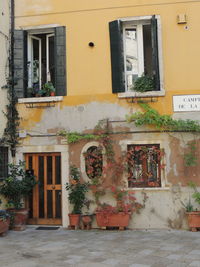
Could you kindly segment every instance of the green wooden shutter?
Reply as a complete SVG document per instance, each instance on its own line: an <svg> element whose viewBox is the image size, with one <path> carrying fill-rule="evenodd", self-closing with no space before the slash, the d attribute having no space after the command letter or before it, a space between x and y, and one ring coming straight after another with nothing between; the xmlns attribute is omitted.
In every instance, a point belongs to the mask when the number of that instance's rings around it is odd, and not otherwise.
<svg viewBox="0 0 200 267"><path fill-rule="evenodd" d="M61 96L67 95L66 94L66 30L64 26L60 27L56 27L55 30L55 81L56 95Z"/></svg>
<svg viewBox="0 0 200 267"><path fill-rule="evenodd" d="M160 89L160 80L159 63L158 45L158 37L157 24L157 20L155 16L156 15L153 15L151 21L151 27L152 45L152 54L153 60L152 58L153 75L155 83L155 90L159 91Z"/></svg>
<svg viewBox="0 0 200 267"><path fill-rule="evenodd" d="M122 23L118 20L116 20L109 23L110 37L111 60L112 78L112 92L114 93L125 92L125 87L124 66L124 61L123 46L123 42Z"/></svg>
<svg viewBox="0 0 200 267"><path fill-rule="evenodd" d="M15 93L18 98L22 98L26 96L27 80L27 32L22 30L14 30L14 84L15 82L14 87Z"/></svg>

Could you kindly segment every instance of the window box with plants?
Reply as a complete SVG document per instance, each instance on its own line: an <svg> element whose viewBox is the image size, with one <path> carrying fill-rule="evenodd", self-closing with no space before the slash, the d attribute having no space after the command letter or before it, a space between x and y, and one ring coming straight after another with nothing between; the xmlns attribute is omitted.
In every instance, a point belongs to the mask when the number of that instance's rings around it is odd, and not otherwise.
<svg viewBox="0 0 200 267"><path fill-rule="evenodd" d="M4 179L4 180L0 186L0 195L4 196L7 201L8 212L10 213L11 217L11 228L14 230L25 230L26 228L26 223L28 216L28 210L24 208L24 203L21 201L25 198L31 193L33 188L36 184L35 176L25 170L24 162L20 161L18 165L13 164L9 164L9 170L8 177Z"/></svg>
<svg viewBox="0 0 200 267"><path fill-rule="evenodd" d="M70 166L70 182L66 184L66 189L69 193L68 192L68 197L69 201L73 208L71 213L67 215L69 215L69 228L72 229L78 229L80 225L80 221L81 217L82 209L85 204L87 200L86 197L86 193L88 190L88 183L84 182L81 182L81 178L80 173L78 168L74 166Z"/></svg>
<svg viewBox="0 0 200 267"><path fill-rule="evenodd" d="M116 201L116 205L114 206L104 203L99 205L96 210L96 218L97 224L100 228L105 229L108 227L117 227L120 229L118 230L123 230L128 227L131 216L134 212L139 212L140 209L144 207L145 206L141 204L136 201L136 197L134 196L134 192L128 192L127 190L119 188L115 186L111 186L111 188L110 189Z"/></svg>
<svg viewBox="0 0 200 267"><path fill-rule="evenodd" d="M55 91L56 91L54 86L53 86L52 82L48 82L44 84L40 90L39 87L40 86L35 86L28 88L27 89L27 96L30 97L42 97L55 96Z"/></svg>

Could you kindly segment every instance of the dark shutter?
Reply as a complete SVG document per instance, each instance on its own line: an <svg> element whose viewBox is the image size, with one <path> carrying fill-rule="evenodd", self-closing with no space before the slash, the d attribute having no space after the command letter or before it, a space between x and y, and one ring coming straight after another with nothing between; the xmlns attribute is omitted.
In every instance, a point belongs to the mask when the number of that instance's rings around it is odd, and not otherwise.
<svg viewBox="0 0 200 267"><path fill-rule="evenodd" d="M153 75L155 83L155 90L160 90L160 81L159 64L158 47L158 37L157 24L157 20L154 15L151 20L151 26L152 44L152 54L153 60L152 58Z"/></svg>
<svg viewBox="0 0 200 267"><path fill-rule="evenodd" d="M61 95L59 96L66 95L66 31L64 26L62 27L56 27L55 30L55 81L56 95Z"/></svg>
<svg viewBox="0 0 200 267"><path fill-rule="evenodd" d="M114 93L125 92L125 86L124 67L124 63L123 44L123 40L122 23L118 20L116 20L109 23L110 37L111 60L112 78L112 92Z"/></svg>
<svg viewBox="0 0 200 267"><path fill-rule="evenodd" d="M27 32L22 30L14 30L14 84L15 82L14 87L15 93L18 98L22 98L25 97L27 85Z"/></svg>

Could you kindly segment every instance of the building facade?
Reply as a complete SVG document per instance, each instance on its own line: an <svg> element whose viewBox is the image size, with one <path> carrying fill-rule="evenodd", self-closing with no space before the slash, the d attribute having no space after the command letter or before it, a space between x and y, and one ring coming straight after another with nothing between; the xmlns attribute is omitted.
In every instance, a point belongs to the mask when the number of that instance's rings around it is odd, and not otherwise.
<svg viewBox="0 0 200 267"><path fill-rule="evenodd" d="M21 119L19 132L20 142L17 152L18 159L26 159L27 168L33 169L40 182L34 194L30 222L36 224L61 224L66 228L68 221L69 206L65 185L69 180L69 166L75 164L81 171L84 179L89 180L84 155L89 150L99 146L98 140L87 140L70 145L65 142L65 138L58 135L59 131L64 130L70 133L75 132L83 134L92 133L97 125L103 121L108 130L112 132L112 143L117 157L123 157L129 153L135 165L128 164L128 170L123 172L126 190L135 191L137 197L141 200L144 189L148 197L145 207L140 214L134 215L129 228L187 228L183 203L189 199L188 181L193 181L199 186L199 164L184 164L185 155L189 154L191 146L187 146L195 141L196 147L195 153L198 163L199 135L176 130L163 131L150 125L137 126L126 121L126 116L143 110L139 102L143 101L161 114L171 115L175 119L198 119L199 111L199 71L198 64L200 57L198 46L198 35L200 3L196 1L167 1L163 0L127 1L76 1L34 0L15 0L15 34L14 59L15 91L18 97L18 108ZM162 158L154 154L154 150L163 152ZM55 97L50 94L55 91Z"/></svg>

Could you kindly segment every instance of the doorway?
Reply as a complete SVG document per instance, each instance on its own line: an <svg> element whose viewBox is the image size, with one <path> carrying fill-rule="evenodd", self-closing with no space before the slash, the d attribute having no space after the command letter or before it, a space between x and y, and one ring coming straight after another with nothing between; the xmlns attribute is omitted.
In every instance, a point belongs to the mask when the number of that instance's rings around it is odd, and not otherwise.
<svg viewBox="0 0 200 267"><path fill-rule="evenodd" d="M36 177L38 183L29 197L27 205L29 209L29 217L28 224L61 225L62 223L62 192L61 169L61 153L30 153L25 155L26 169L32 171Z"/></svg>

